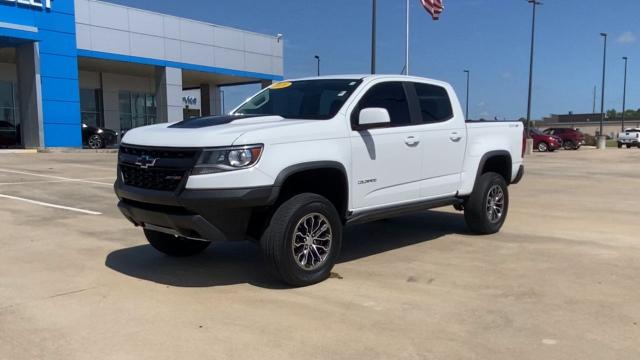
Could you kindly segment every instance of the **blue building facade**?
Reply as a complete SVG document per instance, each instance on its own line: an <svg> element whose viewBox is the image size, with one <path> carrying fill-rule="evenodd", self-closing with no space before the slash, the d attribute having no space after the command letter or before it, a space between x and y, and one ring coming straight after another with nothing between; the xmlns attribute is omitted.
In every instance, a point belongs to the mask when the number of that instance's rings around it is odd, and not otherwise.
<svg viewBox="0 0 640 360"><path fill-rule="evenodd" d="M86 119L94 119L92 126L110 128L117 132L124 129L120 124L125 116L137 109L134 104L131 110L122 105L126 93L139 93L138 87L144 82L151 122L176 121L183 118L182 90L201 89L203 115L220 113L220 87L237 84L268 82L282 78L283 50L280 36L263 35L191 20L93 0L0 0L0 86L6 81L8 91L0 91L0 110L4 111L0 118L0 130L5 133L0 145L32 148L49 147L81 147L83 143L81 128ZM15 144L8 140L11 130L15 138Z"/></svg>
<svg viewBox="0 0 640 360"><path fill-rule="evenodd" d="M78 147L82 145L81 136L80 108L74 2L70 0L52 0L48 2L30 1L10 1L2 0L0 4L0 21L6 24L0 24L0 46L33 46L38 48L40 65L41 103L43 139L45 146L55 147L59 146Z"/></svg>

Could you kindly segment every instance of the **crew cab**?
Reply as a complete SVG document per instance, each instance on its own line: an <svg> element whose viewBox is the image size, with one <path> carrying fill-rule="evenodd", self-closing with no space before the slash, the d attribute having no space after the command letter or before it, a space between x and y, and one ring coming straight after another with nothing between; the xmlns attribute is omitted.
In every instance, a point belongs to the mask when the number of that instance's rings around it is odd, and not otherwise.
<svg viewBox="0 0 640 360"><path fill-rule="evenodd" d="M640 148L640 128L630 128L618 134L617 144L620 149L623 145L628 148L635 147L633 146Z"/></svg>
<svg viewBox="0 0 640 360"><path fill-rule="evenodd" d="M375 75L356 75L312 78L279 82L261 91L227 115L198 118L137 128L126 132L119 150L118 176L115 187L121 213L135 225L143 228L147 239L154 248L171 256L188 256L201 252L213 242L251 239L259 243L267 266L276 277L293 286L309 285L326 279L339 256L343 226L413 213L436 207L452 206L463 212L469 231L479 234L491 234L499 231L506 219L509 206L508 185L517 183L523 176L523 125L519 122L466 122L454 89L448 83L416 77Z"/></svg>

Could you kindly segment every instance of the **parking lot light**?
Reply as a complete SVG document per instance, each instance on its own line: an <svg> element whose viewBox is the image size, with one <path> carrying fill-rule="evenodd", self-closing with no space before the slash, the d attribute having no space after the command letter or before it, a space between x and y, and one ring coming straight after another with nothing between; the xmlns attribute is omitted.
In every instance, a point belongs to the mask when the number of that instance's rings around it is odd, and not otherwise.
<svg viewBox="0 0 640 360"><path fill-rule="evenodd" d="M600 33L604 40L603 55L602 83L601 86L601 110L600 129L597 144L598 149L606 150L606 138L603 133L603 127L605 115L604 107L605 95L606 70L607 39L608 35L607 33Z"/></svg>
<svg viewBox="0 0 640 360"><path fill-rule="evenodd" d="M624 126L625 121L626 101L627 79L627 75L628 57L624 56L626 57L621 58L624 60L624 75L623 96L622 114L621 123L621 131L625 131L625 124Z"/></svg>

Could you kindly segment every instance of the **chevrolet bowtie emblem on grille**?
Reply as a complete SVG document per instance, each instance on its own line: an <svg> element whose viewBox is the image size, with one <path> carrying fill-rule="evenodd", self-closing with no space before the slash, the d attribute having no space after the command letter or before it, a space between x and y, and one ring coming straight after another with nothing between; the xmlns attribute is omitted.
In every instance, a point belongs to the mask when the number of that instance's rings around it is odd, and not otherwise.
<svg viewBox="0 0 640 360"><path fill-rule="evenodd" d="M138 157L135 163L135 165L139 166L140 168L145 169L149 167L155 166L155 164L157 160L156 158L153 158L147 155L143 155L139 157Z"/></svg>

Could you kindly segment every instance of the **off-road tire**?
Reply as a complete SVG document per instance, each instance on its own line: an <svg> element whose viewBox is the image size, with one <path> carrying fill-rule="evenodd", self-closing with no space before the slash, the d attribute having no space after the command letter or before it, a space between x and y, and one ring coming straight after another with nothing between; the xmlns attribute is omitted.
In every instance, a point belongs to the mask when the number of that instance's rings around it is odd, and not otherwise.
<svg viewBox="0 0 640 360"><path fill-rule="evenodd" d="M466 223L469 229L473 233L483 235L497 233L501 228L508 214L509 202L508 188L505 179L499 174L492 172L488 172L479 177L472 193L465 202L464 207L464 214ZM487 209L489 205L488 201L489 193L495 186L499 187L503 195L503 206L501 215L497 221L491 220Z"/></svg>
<svg viewBox="0 0 640 360"><path fill-rule="evenodd" d="M342 235L342 221L334 205L324 197L311 193L304 193L295 196L281 204L275 212L261 238L260 244L266 265L274 276L289 285L299 287L311 285L327 279L340 254ZM311 269L305 269L299 263L294 254L294 238L298 232L296 228L304 218L318 213L327 221L330 228L331 240L329 250L324 260L318 263L317 268Z"/></svg>

